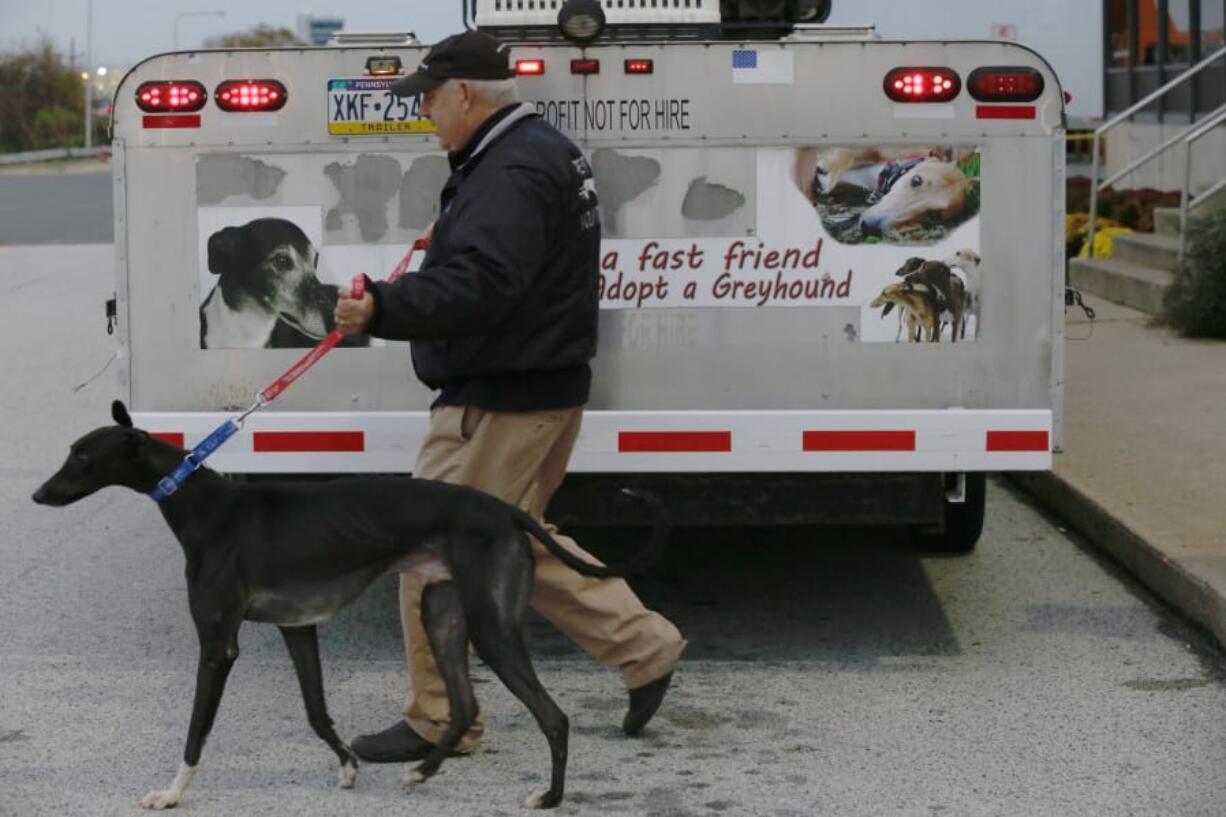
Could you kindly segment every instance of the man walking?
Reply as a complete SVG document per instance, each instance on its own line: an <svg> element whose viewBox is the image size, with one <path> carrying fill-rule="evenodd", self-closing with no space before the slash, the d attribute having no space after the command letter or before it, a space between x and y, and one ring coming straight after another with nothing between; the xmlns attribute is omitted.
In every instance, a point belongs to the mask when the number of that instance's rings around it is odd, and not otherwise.
<svg viewBox="0 0 1226 817"><path fill-rule="evenodd" d="M452 172L441 194L440 211L421 270L391 283L375 282L360 301L341 297L335 312L341 332L412 341L414 369L424 384L440 392L431 409L430 429L417 460L414 476L476 487L540 517L564 476L591 387L590 361L596 350L600 224L595 186L586 158L572 142L537 116L531 105L519 105L507 45L471 30L435 44L414 73L391 87L400 96L422 95L422 112L435 126L440 147L447 150ZM531 605L602 664L619 669L629 690L629 709L622 724L625 734L636 735L658 709L686 642L669 620L645 608L623 580L585 578L566 567L533 539L535 567ZM447 696L420 620L421 595L428 584L447 577L412 571L401 575L400 604L412 690L403 718L382 732L357 738L351 746L360 757L373 762L403 762L422 758L442 735L450 718ZM459 743L460 752L472 751L484 731L480 717ZM547 528L569 551L592 558L550 524Z"/></svg>

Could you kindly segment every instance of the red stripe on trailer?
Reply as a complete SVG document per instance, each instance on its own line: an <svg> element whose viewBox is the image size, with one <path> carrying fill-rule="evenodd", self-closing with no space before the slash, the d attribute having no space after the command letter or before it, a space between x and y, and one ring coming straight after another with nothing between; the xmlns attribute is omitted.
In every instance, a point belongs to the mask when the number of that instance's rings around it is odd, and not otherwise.
<svg viewBox="0 0 1226 817"><path fill-rule="evenodd" d="M651 431L629 432L623 431L618 434L618 451L624 453L662 453L667 452L700 453L725 453L731 451L732 432L728 431Z"/></svg>
<svg viewBox="0 0 1226 817"><path fill-rule="evenodd" d="M821 431L803 431L803 450L807 452L907 451L916 451L916 435L915 431L885 430L855 430Z"/></svg>
<svg viewBox="0 0 1226 817"><path fill-rule="evenodd" d="M148 129L167 128L201 128L201 116L197 114L177 114L175 115L147 115L143 117L143 127Z"/></svg>
<svg viewBox="0 0 1226 817"><path fill-rule="evenodd" d="M1039 451L1045 452L1049 450L1049 433L1045 431L988 431L986 435L986 451L1013 452Z"/></svg>
<svg viewBox="0 0 1226 817"><path fill-rule="evenodd" d="M364 452L364 431L288 432L258 431L253 434L253 450L258 453L323 452Z"/></svg>
<svg viewBox="0 0 1226 817"><path fill-rule="evenodd" d="M1036 107L1031 105L979 105L976 109L976 118L981 119L1011 119L1015 120L1024 119L1032 120L1036 118Z"/></svg>
<svg viewBox="0 0 1226 817"><path fill-rule="evenodd" d="M151 432L149 436L160 441L165 442L180 448L185 448L185 435L182 433L166 432Z"/></svg>

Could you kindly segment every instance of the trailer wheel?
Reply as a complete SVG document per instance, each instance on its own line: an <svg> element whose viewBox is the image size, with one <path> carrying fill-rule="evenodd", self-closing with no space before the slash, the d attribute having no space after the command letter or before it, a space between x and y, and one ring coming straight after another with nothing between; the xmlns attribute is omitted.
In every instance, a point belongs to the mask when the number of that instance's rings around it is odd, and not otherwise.
<svg viewBox="0 0 1226 817"><path fill-rule="evenodd" d="M965 474L965 499L961 502L952 502L948 499L944 500L944 524L940 527L921 527L912 529L912 539L916 547L924 552L944 554L968 554L973 552L982 532L985 512L986 490L986 474L982 472Z"/></svg>

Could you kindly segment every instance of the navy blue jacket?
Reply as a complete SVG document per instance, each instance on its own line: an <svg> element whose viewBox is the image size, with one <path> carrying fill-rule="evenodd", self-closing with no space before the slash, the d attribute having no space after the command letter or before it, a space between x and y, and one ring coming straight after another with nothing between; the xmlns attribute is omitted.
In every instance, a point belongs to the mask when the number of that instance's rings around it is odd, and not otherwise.
<svg viewBox="0 0 1226 817"><path fill-rule="evenodd" d="M596 350L600 229L598 205L590 168L578 147L525 106L511 106L492 115L463 149L450 155L453 171L441 194L440 211L422 268L391 283L377 281L372 290L377 306L369 331L379 337L411 341L415 371L423 383L442 392L436 404L473 405L490 410L543 410L585 404L590 390L590 361Z"/></svg>

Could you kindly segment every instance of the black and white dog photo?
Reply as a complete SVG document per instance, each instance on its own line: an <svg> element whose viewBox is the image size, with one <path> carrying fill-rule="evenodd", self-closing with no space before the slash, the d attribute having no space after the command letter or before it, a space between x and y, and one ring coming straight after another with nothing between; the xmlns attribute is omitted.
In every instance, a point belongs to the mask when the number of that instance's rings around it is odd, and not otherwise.
<svg viewBox="0 0 1226 817"><path fill-rule="evenodd" d="M283 218L258 218L240 226L229 226L211 234L207 244L207 267L219 279L200 306L200 348L308 348L314 346L334 328L333 314L337 299L337 286L321 282L317 276L319 253L299 226ZM342 346L369 346L368 336L346 338Z"/></svg>

